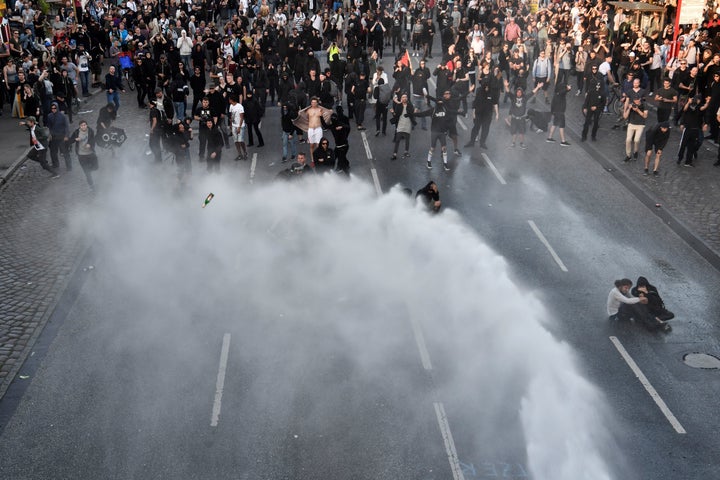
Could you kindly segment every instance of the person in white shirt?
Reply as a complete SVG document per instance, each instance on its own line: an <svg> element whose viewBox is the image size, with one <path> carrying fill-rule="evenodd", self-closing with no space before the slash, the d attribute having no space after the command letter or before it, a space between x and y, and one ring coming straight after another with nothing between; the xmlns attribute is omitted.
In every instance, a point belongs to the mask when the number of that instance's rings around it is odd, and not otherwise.
<svg viewBox="0 0 720 480"><path fill-rule="evenodd" d="M652 330L657 329L668 330L669 326L664 322L658 318L651 315L646 306L648 302L647 297L635 297L629 294L633 283L630 279L624 278L614 282L614 288L609 292L606 306L609 320L629 321L631 318L644 324L647 328Z"/></svg>
<svg viewBox="0 0 720 480"><path fill-rule="evenodd" d="M244 109L238 98L234 95L231 95L230 99L229 114L231 122L231 132L236 149L238 153L236 160L247 160L248 154L245 140L247 129L244 119Z"/></svg>

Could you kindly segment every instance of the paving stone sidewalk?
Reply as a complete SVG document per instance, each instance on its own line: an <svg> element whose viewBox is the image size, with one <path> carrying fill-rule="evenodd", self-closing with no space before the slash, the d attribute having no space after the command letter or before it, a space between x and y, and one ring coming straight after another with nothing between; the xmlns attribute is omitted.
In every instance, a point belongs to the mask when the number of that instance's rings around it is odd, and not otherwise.
<svg viewBox="0 0 720 480"><path fill-rule="evenodd" d="M6 110L0 120L0 154L3 158L1 174L8 174L7 182L0 185L0 396L1 399L32 349L35 341L50 317L86 245L85 235L72 231L69 223L71 214L91 202L93 198L77 160L73 157L75 168L67 173L61 157L60 179L54 179L34 161L20 161L28 146L28 134L24 127L19 127L19 120L10 118ZM98 106L104 102L104 94L86 101L81 111L95 110L85 115L77 116L71 128L77 128L77 118L86 118L94 125Z"/></svg>

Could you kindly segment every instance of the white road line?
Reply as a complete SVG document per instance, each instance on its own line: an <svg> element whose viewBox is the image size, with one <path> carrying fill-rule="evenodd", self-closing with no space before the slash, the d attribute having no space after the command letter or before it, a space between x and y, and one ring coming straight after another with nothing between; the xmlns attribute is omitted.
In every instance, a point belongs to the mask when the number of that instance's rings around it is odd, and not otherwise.
<svg viewBox="0 0 720 480"><path fill-rule="evenodd" d="M367 158L372 161L372 155L365 131L361 131L360 133L366 153Z"/></svg>
<svg viewBox="0 0 720 480"><path fill-rule="evenodd" d="M462 471L449 425L443 404L439 402L434 402L434 406L441 433L443 437L444 443L454 480L464 480L464 475Z"/></svg>
<svg viewBox="0 0 720 480"><path fill-rule="evenodd" d="M503 177L493 163L485 153L481 153L481 155L488 166L495 175L498 180L502 185L506 185L507 183Z"/></svg>
<svg viewBox="0 0 720 480"><path fill-rule="evenodd" d="M468 128L461 118L458 117L457 119L458 123L463 130L467 131L468 129Z"/></svg>
<svg viewBox="0 0 720 480"><path fill-rule="evenodd" d="M378 176L377 172L375 168L371 168L371 173L373 180L373 181L377 195L380 196L382 195L382 191L380 185Z"/></svg>
<svg viewBox="0 0 720 480"><path fill-rule="evenodd" d="M251 164L250 173L250 180L252 184L252 182L255 176L255 174L257 163L257 153L253 153Z"/></svg>
<svg viewBox="0 0 720 480"><path fill-rule="evenodd" d="M435 80L433 78L429 78L428 80L431 85L436 89L437 87ZM437 92L436 93L437 95Z"/></svg>
<svg viewBox="0 0 720 480"><path fill-rule="evenodd" d="M672 426L678 434L686 434L687 432L672 413L658 393L651 384L621 343L618 338L614 336L610 336L609 338L630 368Z"/></svg>
<svg viewBox="0 0 720 480"><path fill-rule="evenodd" d="M216 384L216 389L210 425L215 428L218 424L221 408L222 397L228 358L231 335L228 333L224 334L220 358L218 374Z"/></svg>
<svg viewBox="0 0 720 480"><path fill-rule="evenodd" d="M548 241L536 225L534 221L528 219L528 223L539 239L545 246L562 271L568 272L567 268L552 247Z"/></svg>
<svg viewBox="0 0 720 480"><path fill-rule="evenodd" d="M432 370L432 366L429 353L427 349L422 330L420 325L415 317L411 316L410 320L413 332L420 356L422 365L425 370Z"/></svg>

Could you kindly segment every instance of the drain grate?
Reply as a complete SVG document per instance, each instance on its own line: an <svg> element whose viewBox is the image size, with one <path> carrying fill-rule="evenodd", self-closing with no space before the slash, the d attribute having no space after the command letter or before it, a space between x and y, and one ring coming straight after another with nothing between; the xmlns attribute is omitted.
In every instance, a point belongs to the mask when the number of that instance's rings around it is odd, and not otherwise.
<svg viewBox="0 0 720 480"><path fill-rule="evenodd" d="M720 369L720 358L709 354L701 353L691 353L684 355L683 360L685 364L693 368L706 369Z"/></svg>

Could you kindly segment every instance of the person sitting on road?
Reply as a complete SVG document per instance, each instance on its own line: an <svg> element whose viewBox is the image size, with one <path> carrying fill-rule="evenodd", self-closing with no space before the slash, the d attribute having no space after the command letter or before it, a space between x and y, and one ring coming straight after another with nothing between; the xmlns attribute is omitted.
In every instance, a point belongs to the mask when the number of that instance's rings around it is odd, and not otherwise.
<svg viewBox="0 0 720 480"><path fill-rule="evenodd" d="M437 185L434 181L431 181L427 184L416 193L416 199L422 200L425 205L431 210L435 212L439 211L441 207L441 203L440 199L439 192Z"/></svg>
<svg viewBox="0 0 720 480"><path fill-rule="evenodd" d="M650 314L663 321L669 321L675 317L674 313L666 309L663 301L656 287L650 283L645 277L641 276L637 278L636 286L632 288L631 293L633 296L641 298L647 298L647 308Z"/></svg>
<svg viewBox="0 0 720 480"><path fill-rule="evenodd" d="M651 315L646 306L648 303L648 297L637 297L630 295L630 290L632 286L632 281L626 278L614 281L614 288L609 292L606 305L609 320L627 321L634 319L644 324L648 329L652 330L659 329L667 330L670 328L663 321L658 318Z"/></svg>

